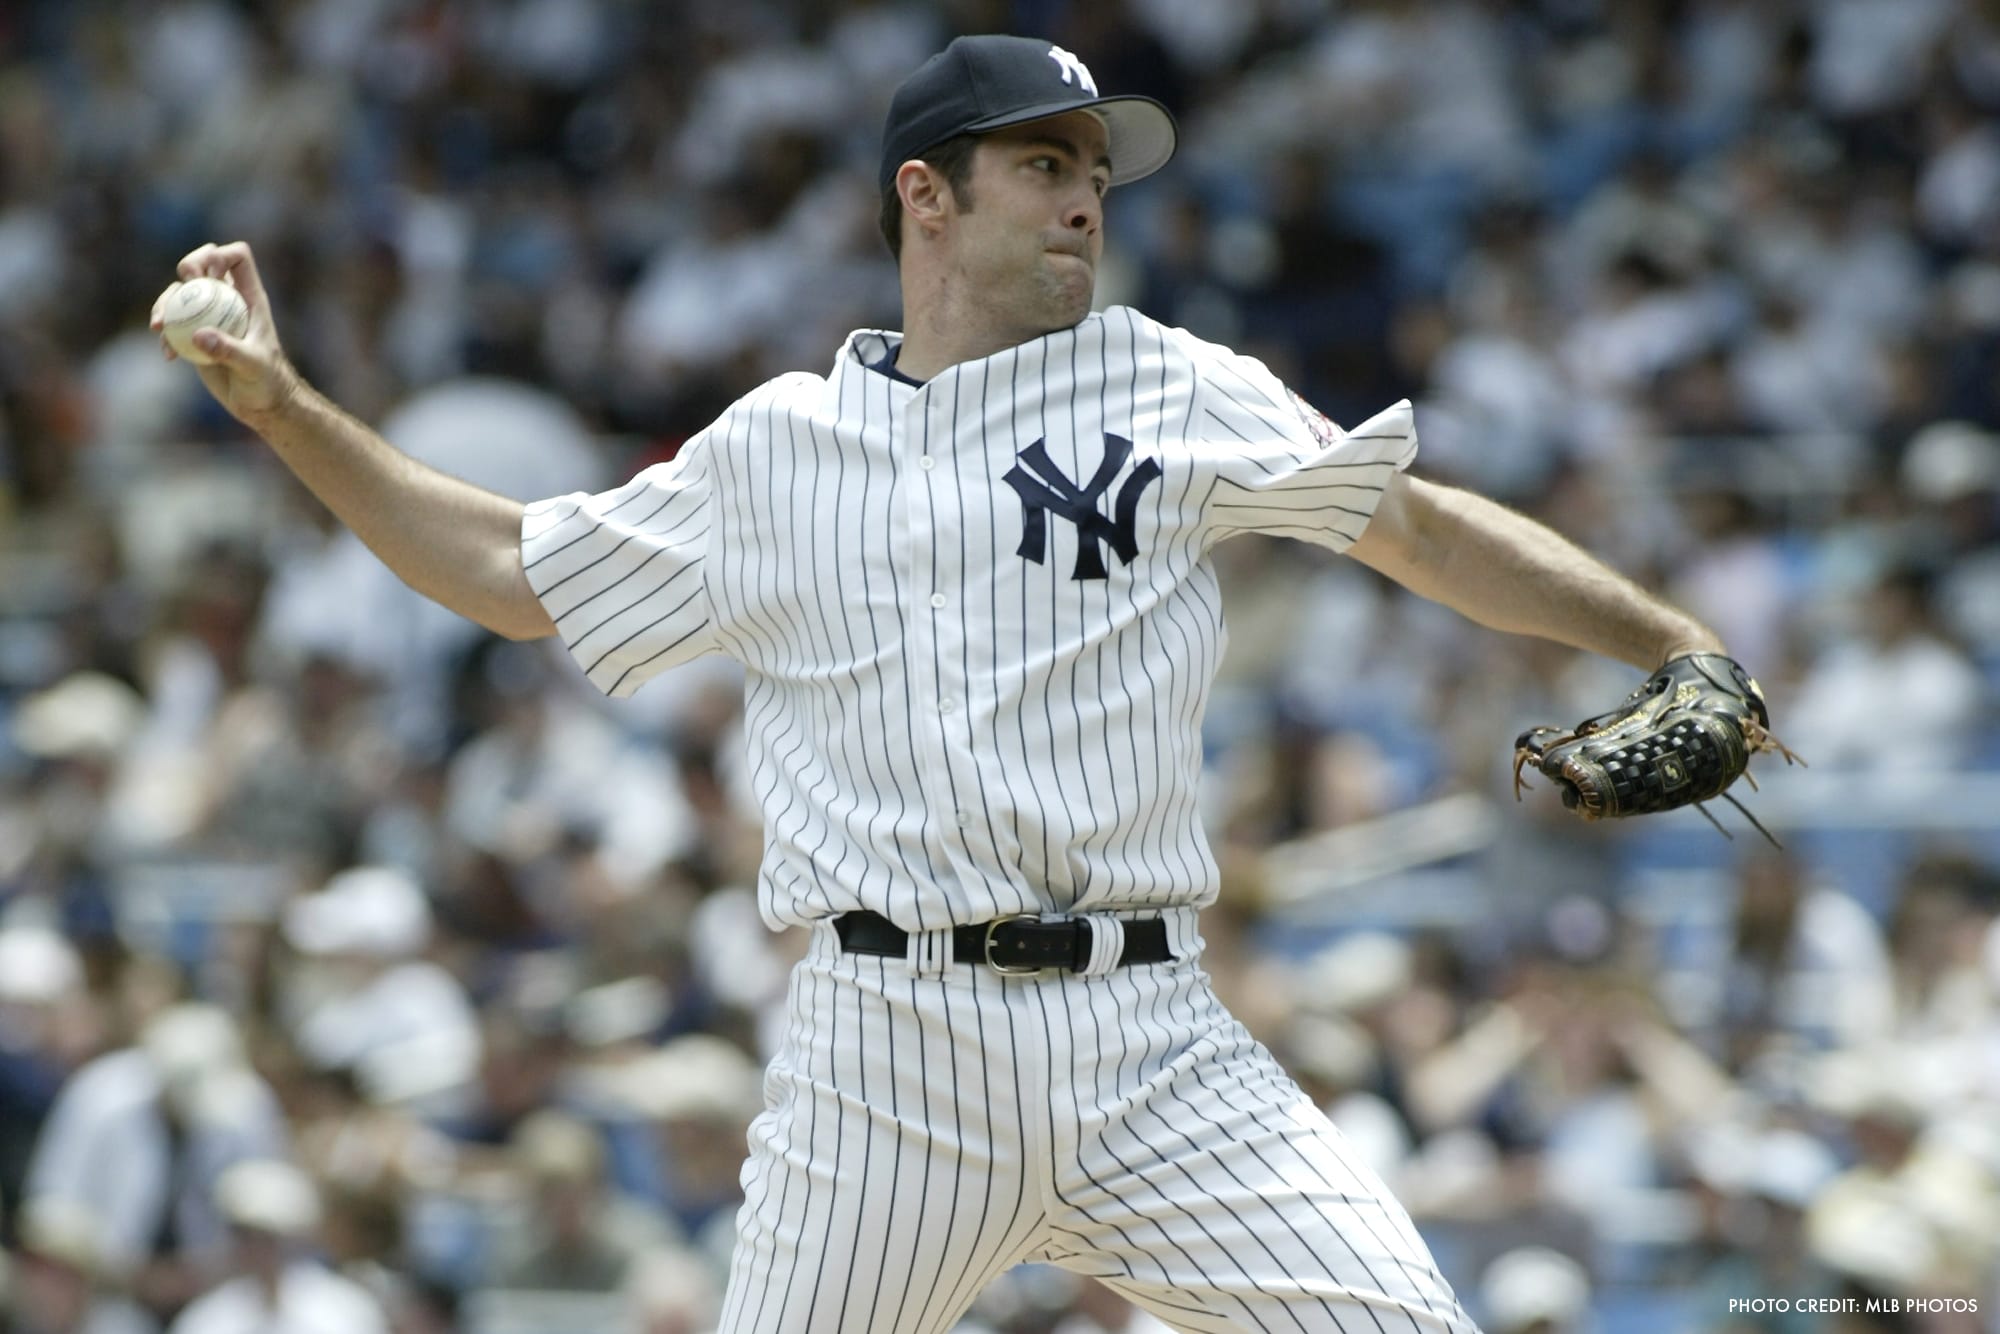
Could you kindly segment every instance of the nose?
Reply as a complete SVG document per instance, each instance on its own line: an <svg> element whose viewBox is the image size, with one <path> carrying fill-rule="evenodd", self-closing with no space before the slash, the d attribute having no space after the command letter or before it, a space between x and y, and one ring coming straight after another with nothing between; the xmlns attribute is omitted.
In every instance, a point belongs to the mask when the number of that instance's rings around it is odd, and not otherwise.
<svg viewBox="0 0 2000 1334"><path fill-rule="evenodd" d="M1065 227L1088 235L1099 230L1102 224L1103 210L1102 201L1091 184L1085 184L1084 193L1069 205L1064 218Z"/></svg>

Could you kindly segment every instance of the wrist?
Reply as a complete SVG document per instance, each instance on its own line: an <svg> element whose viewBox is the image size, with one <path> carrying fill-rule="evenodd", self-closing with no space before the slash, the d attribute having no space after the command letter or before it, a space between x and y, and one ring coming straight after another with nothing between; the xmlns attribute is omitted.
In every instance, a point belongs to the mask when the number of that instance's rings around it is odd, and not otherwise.
<svg viewBox="0 0 2000 1334"><path fill-rule="evenodd" d="M268 440L302 407L309 389L289 360L281 358L273 369L274 384L268 402L254 409L245 409L240 419L252 430Z"/></svg>
<svg viewBox="0 0 2000 1334"><path fill-rule="evenodd" d="M1727 656L1727 649L1719 637L1704 627L1692 627L1686 632L1665 642L1655 661L1661 665L1694 654L1713 654Z"/></svg>

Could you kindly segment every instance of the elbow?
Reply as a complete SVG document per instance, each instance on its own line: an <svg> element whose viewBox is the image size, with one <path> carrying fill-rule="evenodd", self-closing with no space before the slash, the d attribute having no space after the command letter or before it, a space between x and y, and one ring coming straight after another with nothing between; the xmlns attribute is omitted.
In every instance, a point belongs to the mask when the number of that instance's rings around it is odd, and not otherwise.
<svg viewBox="0 0 2000 1334"><path fill-rule="evenodd" d="M487 628L512 642L525 642L547 638L557 634L557 627L527 578L518 547L509 545L497 558L498 567L491 585L493 596L489 614L478 618Z"/></svg>
<svg viewBox="0 0 2000 1334"><path fill-rule="evenodd" d="M548 638L557 634L557 628L537 601L530 607L519 608L509 607L506 614L481 619L481 624L495 634L512 642L530 642Z"/></svg>
<svg viewBox="0 0 2000 1334"><path fill-rule="evenodd" d="M1439 488L1399 472L1392 476L1365 530L1349 550L1351 556L1390 579L1408 586L1435 557L1435 524L1433 518Z"/></svg>
<svg viewBox="0 0 2000 1334"><path fill-rule="evenodd" d="M511 641L522 642L546 638L557 633L557 627L522 579L519 589L502 592L457 586L439 587L405 577L404 583L417 593L489 632Z"/></svg>

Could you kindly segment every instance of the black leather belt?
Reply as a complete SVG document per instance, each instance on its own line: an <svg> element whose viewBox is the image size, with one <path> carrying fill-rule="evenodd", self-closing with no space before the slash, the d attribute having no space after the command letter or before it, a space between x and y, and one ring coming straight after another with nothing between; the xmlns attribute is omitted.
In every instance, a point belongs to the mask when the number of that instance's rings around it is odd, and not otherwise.
<svg viewBox="0 0 2000 1334"><path fill-rule="evenodd" d="M960 963L984 963L1001 973L1030 973L1051 968L1079 971L1089 964L1093 929L1088 917L1047 919L1024 915L953 928L953 958ZM900 958L906 956L909 934L875 912L857 911L835 917L834 927L845 952ZM1123 921L1124 943L1118 966L1172 961L1164 919L1157 918Z"/></svg>

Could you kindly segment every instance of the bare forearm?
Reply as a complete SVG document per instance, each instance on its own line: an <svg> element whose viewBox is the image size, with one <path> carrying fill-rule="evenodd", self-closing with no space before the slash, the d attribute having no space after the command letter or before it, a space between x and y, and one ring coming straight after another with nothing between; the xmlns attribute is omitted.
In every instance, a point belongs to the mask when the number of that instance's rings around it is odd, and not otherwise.
<svg viewBox="0 0 2000 1334"><path fill-rule="evenodd" d="M518 553L522 505L415 461L300 380L279 409L249 421L291 470L375 555L415 591L496 632L515 639L538 638L555 630L525 578Z"/></svg>
<svg viewBox="0 0 2000 1334"><path fill-rule="evenodd" d="M407 585L444 606L505 636L520 639L547 636L555 629L528 583L520 561L521 504L419 464L305 384L282 351L268 296L247 242L201 245L178 261L178 279L154 304L149 327L164 332L166 307L184 282L208 278L229 284L242 297L249 319L235 334L207 327L195 333L188 351L203 384L225 409L265 439L305 485ZM179 354L163 340L166 356Z"/></svg>
<svg viewBox="0 0 2000 1334"><path fill-rule="evenodd" d="M1663 602L1544 525L1472 493L1401 476L1351 554L1420 595L1441 603L1492 629L1549 639L1650 669L1669 658L1693 651L1723 651L1723 645L1710 630L1683 612Z"/></svg>

